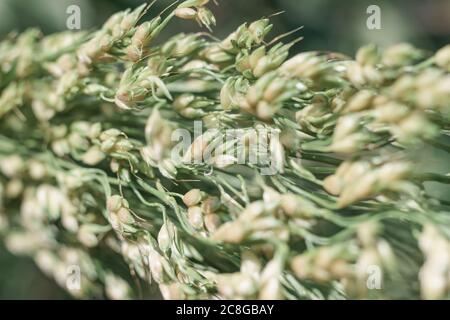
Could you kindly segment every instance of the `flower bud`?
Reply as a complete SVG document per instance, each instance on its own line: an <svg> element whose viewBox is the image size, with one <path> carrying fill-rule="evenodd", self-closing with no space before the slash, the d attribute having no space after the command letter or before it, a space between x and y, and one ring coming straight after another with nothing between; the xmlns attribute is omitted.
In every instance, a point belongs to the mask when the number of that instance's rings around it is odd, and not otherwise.
<svg viewBox="0 0 450 320"><path fill-rule="evenodd" d="M191 20L195 19L197 16L197 12L195 9L191 8L178 8L174 10L174 15L182 19Z"/></svg>

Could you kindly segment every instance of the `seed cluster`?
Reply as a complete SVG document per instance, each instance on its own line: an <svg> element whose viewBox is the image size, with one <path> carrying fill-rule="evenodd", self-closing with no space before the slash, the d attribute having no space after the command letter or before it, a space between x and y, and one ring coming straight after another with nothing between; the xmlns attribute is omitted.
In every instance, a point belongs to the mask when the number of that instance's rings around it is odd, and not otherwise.
<svg viewBox="0 0 450 320"><path fill-rule="evenodd" d="M383 50L371 44L358 49L355 59L331 52L304 52L289 58L289 51L300 39L282 44L283 35L267 41L272 26L267 18L242 25L222 41L205 33L179 34L162 43L157 37L172 19L194 20L209 29L216 24L207 0L188 0L139 25L139 21L151 8L147 5L115 14L96 32L64 32L43 37L36 29L8 36L0 45L0 236L11 253L30 255L42 270L76 297L140 298L145 284L156 284L165 299L330 299L353 298L448 298L450 293L450 202L429 192L425 182L450 184L449 169L443 173L428 165L425 169L417 165L419 152L433 149L450 153L450 44L433 54L402 43ZM178 146L172 135L179 129L194 133L194 120L219 133L229 129L246 129L236 153L215 156L212 162L201 161L209 150L230 150L231 141L218 141L216 134L202 133L181 155L182 161L174 161L172 151ZM265 175L261 164L235 162L240 157L258 156L256 130L269 129L279 134L279 139L271 138L267 145L275 164L275 173Z"/></svg>

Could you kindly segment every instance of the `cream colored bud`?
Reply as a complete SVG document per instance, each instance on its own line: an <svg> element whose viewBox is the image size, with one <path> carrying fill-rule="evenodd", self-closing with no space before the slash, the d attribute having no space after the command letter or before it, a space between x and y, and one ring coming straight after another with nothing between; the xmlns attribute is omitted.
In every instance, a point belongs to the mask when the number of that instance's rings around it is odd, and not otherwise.
<svg viewBox="0 0 450 320"><path fill-rule="evenodd" d="M436 52L435 59L437 65L441 67L445 70L449 72L450 72L450 45L447 45L445 46Z"/></svg>
<svg viewBox="0 0 450 320"><path fill-rule="evenodd" d="M192 189L185 194L182 199L185 205L189 207L197 205L201 200L202 198L202 192L199 190L201 189Z"/></svg>
<svg viewBox="0 0 450 320"><path fill-rule="evenodd" d="M178 8L174 10L174 15L178 17L179 18L189 20L195 19L197 16L197 12L195 9L186 7L184 8Z"/></svg>

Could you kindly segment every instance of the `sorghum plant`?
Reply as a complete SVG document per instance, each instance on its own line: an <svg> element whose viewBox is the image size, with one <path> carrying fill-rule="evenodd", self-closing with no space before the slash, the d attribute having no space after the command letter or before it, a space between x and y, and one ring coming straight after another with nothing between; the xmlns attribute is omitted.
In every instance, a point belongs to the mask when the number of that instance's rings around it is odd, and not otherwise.
<svg viewBox="0 0 450 320"><path fill-rule="evenodd" d="M450 298L450 201L431 193L425 183L450 184L449 174L418 164L426 151L450 152L450 45L433 54L408 44L398 44L383 50L372 44L359 49L354 60L342 54L327 52L304 52L289 58L289 50L299 39L283 44L283 35L268 39L272 26L268 18L241 25L222 41L207 33L179 34L162 43L158 35L172 19L195 20L210 31L216 22L206 0L188 0L140 24L141 17L152 9L148 5L117 13L95 32L64 32L43 37L36 29L9 36L0 43L0 228L5 245L12 253L30 255L44 272L76 297L138 298L146 284L157 284L164 298L334 299L351 298ZM182 131L194 138L184 149L175 138ZM72 268L78 268L78 285L67 285ZM206 129L195 135L197 123Z"/></svg>

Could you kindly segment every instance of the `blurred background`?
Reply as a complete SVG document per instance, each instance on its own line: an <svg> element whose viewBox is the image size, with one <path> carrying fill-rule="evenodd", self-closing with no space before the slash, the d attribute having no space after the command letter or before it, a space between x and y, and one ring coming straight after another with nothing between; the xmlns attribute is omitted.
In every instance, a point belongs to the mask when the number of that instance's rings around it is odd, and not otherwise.
<svg viewBox="0 0 450 320"><path fill-rule="evenodd" d="M294 51L323 50L340 52L352 55L358 47L371 41L382 46L405 41L426 49L435 50L450 42L450 0L315 0L218 0L219 6L209 5L217 17L217 26L214 31L214 35L220 38L226 36L244 22L254 20L284 11L284 13L275 16L271 19L275 26L270 35L276 36L301 26L305 27L295 35L303 36L304 40L295 46ZM87 30L99 27L112 13L129 7L133 8L146 1L138 0L0 0L0 39L12 31L22 31L29 27L38 27L46 34L66 30L67 6L75 4L81 8L81 28ZM63 299L69 297L34 266L30 259L13 257L0 245L0 299ZM179 32L200 31L192 22L176 19L161 35L165 38ZM366 21L369 15L366 11L369 5L378 5L381 10L381 30L367 30ZM173 2L173 0L158 0L144 19L156 15Z"/></svg>

